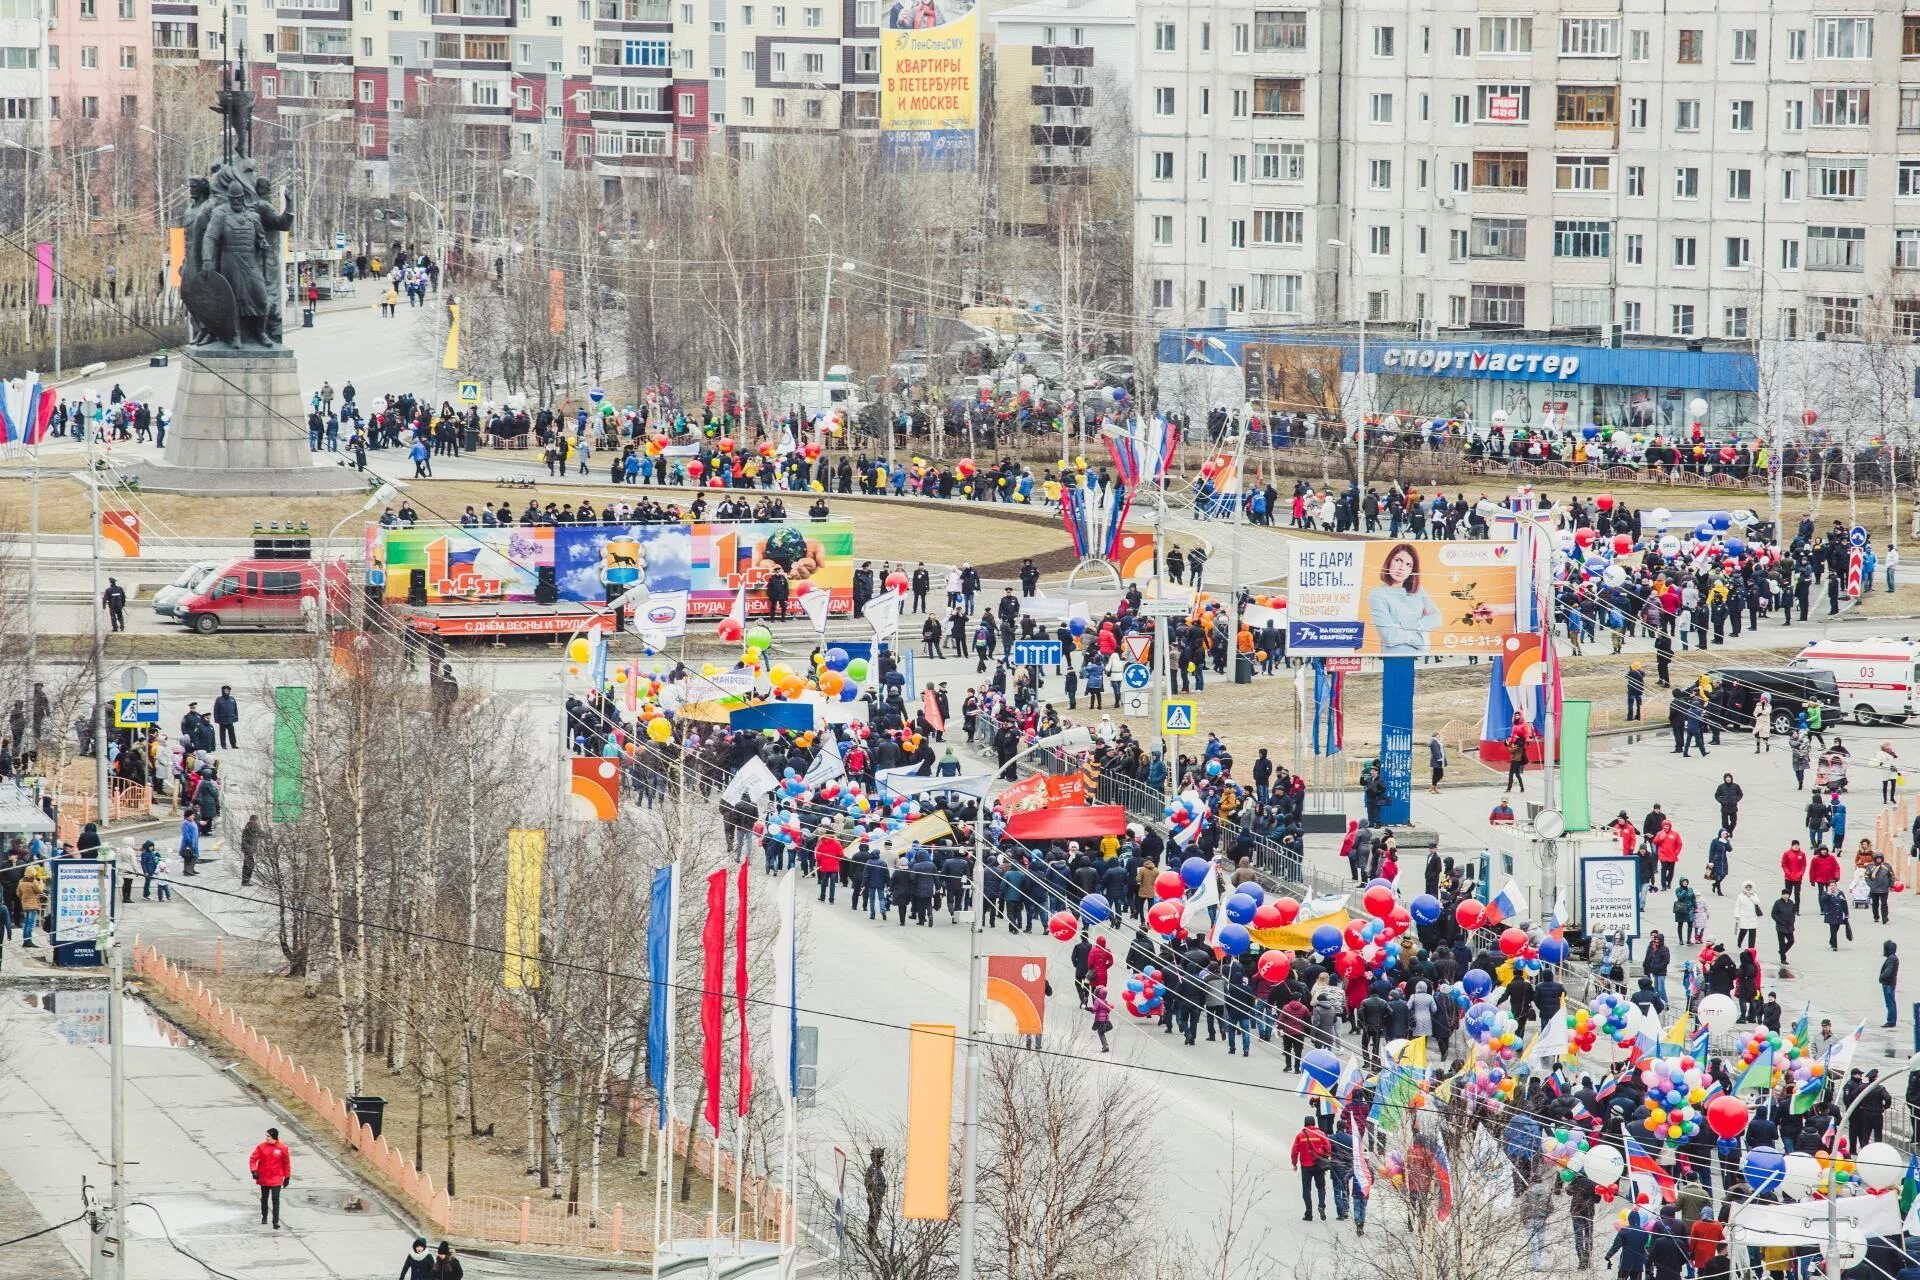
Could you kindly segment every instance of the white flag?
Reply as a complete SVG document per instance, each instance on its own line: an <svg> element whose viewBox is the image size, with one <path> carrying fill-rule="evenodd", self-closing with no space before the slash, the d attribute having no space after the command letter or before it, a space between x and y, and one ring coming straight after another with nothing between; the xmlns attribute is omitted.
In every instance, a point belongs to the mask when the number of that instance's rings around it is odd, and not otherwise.
<svg viewBox="0 0 1920 1280"><path fill-rule="evenodd" d="M779 782L765 763L756 755L746 761L735 774L723 792L723 801L736 804L743 798L751 798L755 800L778 789Z"/></svg>
<svg viewBox="0 0 1920 1280"><path fill-rule="evenodd" d="M897 636L903 601L903 596L897 592L887 589L866 602L863 615L872 627L877 640L886 640Z"/></svg>
<svg viewBox="0 0 1920 1280"><path fill-rule="evenodd" d="M1187 897L1180 925L1189 935L1210 936L1214 927L1214 910L1219 906L1221 899L1217 868L1210 864L1203 884Z"/></svg>
<svg viewBox="0 0 1920 1280"><path fill-rule="evenodd" d="M830 594L825 591L811 591L799 596L797 602L817 633L824 636L826 631L830 602Z"/></svg>
<svg viewBox="0 0 1920 1280"><path fill-rule="evenodd" d="M746 588L743 582L737 590L735 598L726 616L728 620L734 621L744 628L747 620L747 613L745 597Z"/></svg>
<svg viewBox="0 0 1920 1280"><path fill-rule="evenodd" d="M686 636L689 592L682 590L669 592L653 592L636 608L635 627L644 638L656 634L664 638Z"/></svg>
<svg viewBox="0 0 1920 1280"><path fill-rule="evenodd" d="M818 787L846 776L844 764L834 741L826 741L810 763L803 780L809 788Z"/></svg>
<svg viewBox="0 0 1920 1280"><path fill-rule="evenodd" d="M1544 1060L1550 1067L1566 1055L1570 1046L1570 1037L1564 1016L1557 1015L1547 1019L1539 1032L1525 1051L1524 1058L1529 1061Z"/></svg>

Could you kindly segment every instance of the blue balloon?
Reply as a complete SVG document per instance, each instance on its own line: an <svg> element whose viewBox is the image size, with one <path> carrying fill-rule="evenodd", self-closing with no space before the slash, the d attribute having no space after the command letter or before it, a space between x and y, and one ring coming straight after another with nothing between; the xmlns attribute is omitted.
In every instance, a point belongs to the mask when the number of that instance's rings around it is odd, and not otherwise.
<svg viewBox="0 0 1920 1280"><path fill-rule="evenodd" d="M1077 638L1083 635L1088 627L1085 620L1079 617L1073 617L1068 622L1068 627L1070 634Z"/></svg>
<svg viewBox="0 0 1920 1280"><path fill-rule="evenodd" d="M1583 426L1581 430L1583 437L1588 440L1592 440L1596 438L1600 435L1600 429L1597 425L1589 423Z"/></svg>
<svg viewBox="0 0 1920 1280"><path fill-rule="evenodd" d="M1111 905L1104 895L1097 893L1089 893L1082 898L1079 905L1082 915L1088 920L1096 924L1103 923L1111 917Z"/></svg>
<svg viewBox="0 0 1920 1280"><path fill-rule="evenodd" d="M1568 953L1568 945L1564 939L1549 937L1542 940L1538 946L1539 957L1542 962L1555 965L1563 963Z"/></svg>
<svg viewBox="0 0 1920 1280"><path fill-rule="evenodd" d="M1423 893L1414 897L1409 904L1410 915L1416 923L1426 925L1434 924L1440 919L1443 911L1442 904L1435 896Z"/></svg>
<svg viewBox="0 0 1920 1280"><path fill-rule="evenodd" d="M1218 777L1223 769L1218 759L1207 762L1206 769L1207 776L1211 778Z"/></svg>
<svg viewBox="0 0 1920 1280"><path fill-rule="evenodd" d="M1315 953L1323 957L1335 954L1342 948L1344 941L1342 932L1337 926L1326 924L1317 927L1311 936L1310 942Z"/></svg>
<svg viewBox="0 0 1920 1280"><path fill-rule="evenodd" d="M1732 526L1732 515L1726 511L1716 511L1710 514L1707 522L1714 530L1724 532Z"/></svg>
<svg viewBox="0 0 1920 1280"><path fill-rule="evenodd" d="M1261 887L1252 881L1248 881L1235 887L1234 894L1249 897L1254 901L1256 907L1264 903L1265 895Z"/></svg>
<svg viewBox="0 0 1920 1280"><path fill-rule="evenodd" d="M1470 998L1476 1001L1482 1000L1490 992L1493 985L1492 977L1484 971L1476 968L1468 970L1462 977L1462 985Z"/></svg>
<svg viewBox="0 0 1920 1280"><path fill-rule="evenodd" d="M1230 923L1219 928L1215 943L1228 956L1238 956L1243 954L1250 948L1252 940L1249 931L1242 925Z"/></svg>
<svg viewBox="0 0 1920 1280"><path fill-rule="evenodd" d="M1126 990L1135 994L1139 994L1144 991L1144 983L1141 978L1136 977L1128 980L1126 986Z"/></svg>
<svg viewBox="0 0 1920 1280"><path fill-rule="evenodd" d="M838 697L841 702L849 702L855 700L859 695L859 688L850 681L842 685Z"/></svg>
<svg viewBox="0 0 1920 1280"><path fill-rule="evenodd" d="M1384 878L1376 877L1368 882L1365 887L1368 890L1378 887L1387 888L1390 892L1394 887L1392 882Z"/></svg>
<svg viewBox="0 0 1920 1280"><path fill-rule="evenodd" d="M1704 544L1713 541L1714 531L1707 525L1696 526L1693 536L1696 541Z"/></svg>
<svg viewBox="0 0 1920 1280"><path fill-rule="evenodd" d="M1746 553L1747 546L1743 539L1736 537L1727 537L1723 544L1728 554L1737 556Z"/></svg>
<svg viewBox="0 0 1920 1280"><path fill-rule="evenodd" d="M1785 1158L1780 1151L1766 1147L1751 1149L1741 1163L1741 1175L1756 1195L1765 1195L1775 1190L1784 1182Z"/></svg>
<svg viewBox="0 0 1920 1280"><path fill-rule="evenodd" d="M1304 1075L1330 1092L1338 1083L1342 1068L1339 1058L1328 1049L1317 1048L1303 1055L1301 1065Z"/></svg>
<svg viewBox="0 0 1920 1280"><path fill-rule="evenodd" d="M1259 904L1246 895L1237 892L1226 900L1224 909L1227 919L1235 924L1244 925L1250 923Z"/></svg>
<svg viewBox="0 0 1920 1280"><path fill-rule="evenodd" d="M1189 888L1197 888L1204 883L1210 871L1210 862L1194 855L1185 859L1181 865L1180 872L1183 883Z"/></svg>
<svg viewBox="0 0 1920 1280"><path fill-rule="evenodd" d="M842 648L836 646L828 649L825 655L825 662L828 669L838 672L844 671L850 661L848 653Z"/></svg>

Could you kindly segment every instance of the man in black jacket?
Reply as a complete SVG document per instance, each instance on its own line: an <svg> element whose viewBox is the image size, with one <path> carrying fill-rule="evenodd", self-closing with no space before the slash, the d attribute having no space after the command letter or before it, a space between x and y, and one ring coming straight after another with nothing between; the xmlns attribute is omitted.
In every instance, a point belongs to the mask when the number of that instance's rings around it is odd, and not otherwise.
<svg viewBox="0 0 1920 1280"><path fill-rule="evenodd" d="M220 749L238 748L237 735L238 707L230 686L223 685L213 705L213 720L218 730L218 745Z"/></svg>

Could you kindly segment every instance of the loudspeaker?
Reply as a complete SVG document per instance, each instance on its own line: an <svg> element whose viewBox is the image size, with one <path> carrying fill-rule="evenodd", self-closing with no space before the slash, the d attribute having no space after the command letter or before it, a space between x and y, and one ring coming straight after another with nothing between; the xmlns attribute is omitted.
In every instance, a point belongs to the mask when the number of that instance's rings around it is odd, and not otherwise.
<svg viewBox="0 0 1920 1280"><path fill-rule="evenodd" d="M538 566L537 571L537 579L535 593L536 603L543 605L557 604L558 592L555 570L552 566Z"/></svg>
<svg viewBox="0 0 1920 1280"><path fill-rule="evenodd" d="M410 606L425 606L428 602L427 579L427 570L420 568L409 569L407 601Z"/></svg>

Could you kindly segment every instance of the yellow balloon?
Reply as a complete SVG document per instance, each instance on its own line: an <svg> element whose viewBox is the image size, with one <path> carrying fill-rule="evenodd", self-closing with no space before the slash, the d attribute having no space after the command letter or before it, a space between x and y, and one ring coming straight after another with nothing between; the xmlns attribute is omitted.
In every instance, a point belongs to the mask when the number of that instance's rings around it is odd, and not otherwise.
<svg viewBox="0 0 1920 1280"><path fill-rule="evenodd" d="M657 718L648 722L647 734L655 743L664 743L672 738L672 724L664 718Z"/></svg>
<svg viewBox="0 0 1920 1280"><path fill-rule="evenodd" d="M618 669L614 672L614 681L618 684L625 684L627 680L627 674L624 668Z"/></svg>
<svg viewBox="0 0 1920 1280"><path fill-rule="evenodd" d="M702 675L710 678L718 674L718 668L712 664L703 664L701 670Z"/></svg>
<svg viewBox="0 0 1920 1280"><path fill-rule="evenodd" d="M587 640L583 637L576 637L570 641L567 652L570 659L576 663L585 663L590 658L590 648Z"/></svg>

